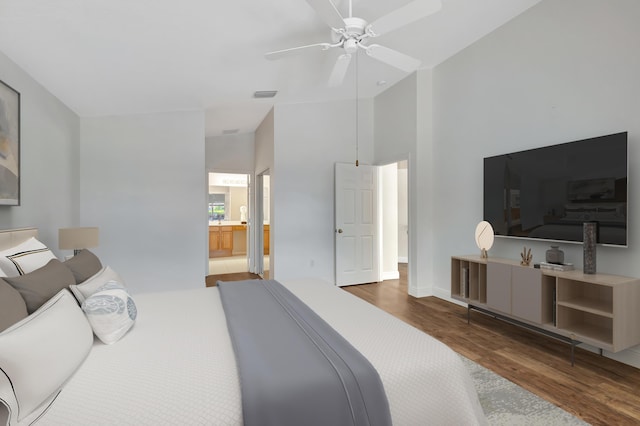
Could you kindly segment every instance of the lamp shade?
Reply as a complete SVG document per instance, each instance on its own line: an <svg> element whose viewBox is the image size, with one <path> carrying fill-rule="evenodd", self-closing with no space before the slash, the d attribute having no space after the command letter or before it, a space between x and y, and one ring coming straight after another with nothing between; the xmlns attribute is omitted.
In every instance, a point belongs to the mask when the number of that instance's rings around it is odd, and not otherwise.
<svg viewBox="0 0 640 426"><path fill-rule="evenodd" d="M98 246L99 238L99 227L77 227L75 228L63 228L59 229L59 248L65 250L76 250Z"/></svg>

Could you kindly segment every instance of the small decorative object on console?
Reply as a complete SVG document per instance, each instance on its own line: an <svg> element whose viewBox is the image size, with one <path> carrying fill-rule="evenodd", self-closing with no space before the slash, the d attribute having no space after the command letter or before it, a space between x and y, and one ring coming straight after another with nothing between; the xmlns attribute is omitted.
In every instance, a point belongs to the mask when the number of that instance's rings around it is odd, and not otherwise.
<svg viewBox="0 0 640 426"><path fill-rule="evenodd" d="M520 264L523 266L529 266L533 257L531 253L531 249L529 247L528 251L525 245L521 254L521 260Z"/></svg>
<svg viewBox="0 0 640 426"><path fill-rule="evenodd" d="M558 248L560 247L556 245L552 245L550 249L546 251L546 262L548 263L559 264L563 264L564 260L564 252Z"/></svg>
<svg viewBox="0 0 640 426"><path fill-rule="evenodd" d="M562 263L562 264L547 262L541 262L539 266L542 269L552 270L559 271L569 271L574 269L574 268L573 264L569 263Z"/></svg>
<svg viewBox="0 0 640 426"><path fill-rule="evenodd" d="M478 247L481 251L481 258L488 258L488 250L492 247L494 240L494 231L492 226L489 222L485 221L481 221L477 226L475 232L475 237L476 243Z"/></svg>
<svg viewBox="0 0 640 426"><path fill-rule="evenodd" d="M586 274L596 274L596 254L597 230L598 222L583 222L583 272Z"/></svg>

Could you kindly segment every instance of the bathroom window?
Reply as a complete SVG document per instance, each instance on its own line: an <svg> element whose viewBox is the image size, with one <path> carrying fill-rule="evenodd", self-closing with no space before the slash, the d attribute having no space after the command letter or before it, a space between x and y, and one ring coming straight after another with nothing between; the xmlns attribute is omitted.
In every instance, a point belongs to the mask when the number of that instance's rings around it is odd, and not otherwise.
<svg viewBox="0 0 640 426"><path fill-rule="evenodd" d="M225 194L209 194L208 213L209 219L210 221L221 220L225 220Z"/></svg>

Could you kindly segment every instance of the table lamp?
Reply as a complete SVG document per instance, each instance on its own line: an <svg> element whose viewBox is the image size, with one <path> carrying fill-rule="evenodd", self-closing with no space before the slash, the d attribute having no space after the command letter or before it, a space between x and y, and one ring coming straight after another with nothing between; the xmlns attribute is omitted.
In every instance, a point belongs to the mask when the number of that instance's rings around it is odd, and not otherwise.
<svg viewBox="0 0 640 426"><path fill-rule="evenodd" d="M63 250L74 250L74 255L77 255L81 249L96 247L98 246L99 236L99 227L78 227L74 228L59 228L59 248Z"/></svg>

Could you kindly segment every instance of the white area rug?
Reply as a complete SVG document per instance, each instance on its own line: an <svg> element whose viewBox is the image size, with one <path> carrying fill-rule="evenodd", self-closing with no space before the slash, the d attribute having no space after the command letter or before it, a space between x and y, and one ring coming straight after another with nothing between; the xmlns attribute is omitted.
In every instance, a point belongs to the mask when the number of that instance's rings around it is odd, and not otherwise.
<svg viewBox="0 0 640 426"><path fill-rule="evenodd" d="M576 425L588 425L588 424L560 408L474 362L461 355L462 359L472 375L481 403L489 424L493 426L514 426L527 426Z"/></svg>

